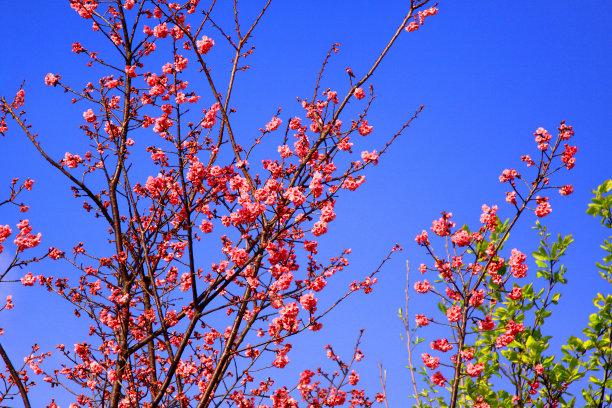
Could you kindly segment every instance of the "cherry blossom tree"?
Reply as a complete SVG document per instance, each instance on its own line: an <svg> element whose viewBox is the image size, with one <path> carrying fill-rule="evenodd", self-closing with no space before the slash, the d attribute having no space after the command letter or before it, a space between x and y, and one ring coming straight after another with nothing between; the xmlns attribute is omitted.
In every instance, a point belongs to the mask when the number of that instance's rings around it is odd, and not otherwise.
<svg viewBox="0 0 612 408"><path fill-rule="evenodd" d="M598 312L591 315L583 332L584 340L569 332L566 344L557 352L549 350L551 336L547 334L545 322L560 298L559 286L567 283L566 270L561 261L573 239L571 235L554 239L542 221L552 211L550 193L566 196L573 192L573 186L559 184L560 172L574 168L578 148L572 145L573 129L562 121L555 139L542 127L534 133L538 156L534 161L528 154L521 157L526 170L505 169L498 180L510 187L504 199L514 215L502 222L497 213L502 210L496 205L483 205L478 227L471 230L466 224L458 228L450 213L444 212L431 226L432 236L424 229L415 239L431 259L430 265L422 263L417 270L424 275L406 289L406 307L399 312L406 330L405 338L415 407L435 406L440 407L573 407L576 403L576 392L580 391L584 407L609 407L612 403L610 341L612 334L612 294L600 294L593 300ZM517 248L507 249L508 240L519 219L531 214L536 216L535 228L540 238L540 246L531 254L537 266L537 272L528 272L527 255ZM601 217L601 223L609 228L612 182L608 181L597 189L586 213ZM437 297L438 314L434 307L409 316L407 312L412 291ZM609 254L598 265L602 277L610 284L611 243L607 241L603 247ZM427 327L437 326L445 335L427 343L422 333L430 333Z"/></svg>
<svg viewBox="0 0 612 408"><path fill-rule="evenodd" d="M409 0L392 36L368 69L361 74L346 68L346 81L333 89L322 89L322 79L339 45L333 44L314 83L313 98L298 99L297 116L278 112L251 125L257 137L237 131L235 110L243 101L232 99L237 77L249 75L248 60L255 50L252 40L272 1L262 2L260 12L248 22L239 12L239 2L142 0L70 0L70 6L106 45L96 50L81 42L72 43L72 52L103 74L80 86L64 81L61 73L50 73L43 79L46 85L71 96L73 103L82 108L81 134L91 148L82 152L76 145L59 158L48 150L51 141L28 122L25 84L13 96L0 99L0 135L7 137L25 136L50 168L62 175L94 223L103 224L109 233L97 242L76 243L73 248L40 249L41 233L25 218L28 208L27 191L35 187L34 180L14 180L2 205L18 209L15 219L0 228L0 251L13 251L12 260L0 276L2 282L47 288L73 306L75 315L89 321L90 334L72 346L58 345L56 350L40 350L33 339L29 356L11 356L0 346L5 369L0 375L0 401L11 406L21 401L28 408L41 380L58 392L49 396L47 406L94 407L293 407L369 406L383 396L365 394L353 365L364 357L357 344L352 356L342 360L329 346L327 355L338 367L330 373L314 366L297 377L274 382L268 372L284 368L290 362L291 338L308 330L322 330L324 316L354 291L371 292L379 268L340 294L328 294L325 308L319 302L329 280L348 266L347 250L328 260L318 256L318 242L336 218L335 203L364 184L366 170L374 165L423 108L419 108L378 150L353 152L351 137L371 135L374 128L366 116L375 96L369 80L399 38L417 30L438 11L426 0ZM26 270L33 262L60 262L67 272L59 276L36 275ZM214 64L212 56L219 52L232 54L228 65ZM217 20L218 11L233 13L233 22L226 26ZM264 138L279 147L273 151L261 151ZM14 307L10 295L1 312ZM351 117L348 112L349 103L360 110ZM199 90L191 83L205 83Z"/></svg>

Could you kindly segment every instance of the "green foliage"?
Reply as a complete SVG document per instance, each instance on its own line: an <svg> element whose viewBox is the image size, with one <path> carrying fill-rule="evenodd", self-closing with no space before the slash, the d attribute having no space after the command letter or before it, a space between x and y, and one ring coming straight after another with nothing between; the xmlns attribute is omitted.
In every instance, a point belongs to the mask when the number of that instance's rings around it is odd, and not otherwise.
<svg viewBox="0 0 612 408"><path fill-rule="evenodd" d="M612 188L612 180L607 180L595 190L593 190L594 198L591 199L592 203L589 204L587 210L587 214L601 218L600 223L608 228L612 228L612 195L608 194Z"/></svg>

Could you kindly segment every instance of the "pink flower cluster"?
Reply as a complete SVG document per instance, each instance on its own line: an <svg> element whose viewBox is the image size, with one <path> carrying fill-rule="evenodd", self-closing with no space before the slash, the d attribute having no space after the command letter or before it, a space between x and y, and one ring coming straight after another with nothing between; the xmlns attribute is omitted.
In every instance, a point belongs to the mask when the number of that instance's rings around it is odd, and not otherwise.
<svg viewBox="0 0 612 408"><path fill-rule="evenodd" d="M72 155L71 153L67 152L66 151L64 159L60 162L66 165L70 168L74 168L78 167L78 164L82 163L84 160L78 155Z"/></svg>
<svg viewBox="0 0 612 408"><path fill-rule="evenodd" d="M538 149L542 150L542 151L546 150L549 146L549 143L552 137L548 132L547 130L541 127L539 128L538 128L534 134L536 143L538 144Z"/></svg>
<svg viewBox="0 0 612 408"><path fill-rule="evenodd" d="M502 172L502 174L499 178L500 182L504 183L508 181L512 182L518 176L519 176L515 169L507 169Z"/></svg>
<svg viewBox="0 0 612 408"><path fill-rule="evenodd" d="M578 150L579 149L575 146L570 146L567 144L565 144L565 149L562 156L561 160L566 166L568 170L572 169L575 165L576 160L574 156Z"/></svg>
<svg viewBox="0 0 612 408"><path fill-rule="evenodd" d="M421 314L417 314L415 317L415 319L417 326L426 326L429 324L429 320L426 316Z"/></svg>
<svg viewBox="0 0 612 408"><path fill-rule="evenodd" d="M549 198L545 197L539 197L539 196L536 198L537 206L535 210L535 213L537 217L543 217L551 213L552 211L551 207L549 201L548 203Z"/></svg>
<svg viewBox="0 0 612 408"><path fill-rule="evenodd" d="M416 21L409 23L405 28L406 31L411 32L415 31L419 29L420 25L423 25L425 18L437 14L438 10L435 6L430 8L419 12L414 17Z"/></svg>
<svg viewBox="0 0 612 408"><path fill-rule="evenodd" d="M496 214L498 209L497 205L493 205L490 209L486 204L482 204L482 210L483 212L480 217L480 222L490 231L495 231L498 223L498 218Z"/></svg>
<svg viewBox="0 0 612 408"><path fill-rule="evenodd" d="M28 272L24 277L20 279L21 283L25 286L33 286L33 285L37 280L42 284L45 282L44 277L41 275L35 276L30 272Z"/></svg>
<svg viewBox="0 0 612 408"><path fill-rule="evenodd" d="M82 18L89 19L93 17L93 12L97 9L98 5L97 0L71 0L70 3L71 8L77 12Z"/></svg>
<svg viewBox="0 0 612 408"><path fill-rule="evenodd" d="M58 74L57 76L51 73L48 73L45 78L45 84L49 86L55 86L59 81L60 77Z"/></svg>
<svg viewBox="0 0 612 408"><path fill-rule="evenodd" d="M429 245L428 237L428 233L424 230L423 229L422 233L417 235L415 239L418 245L426 246Z"/></svg>
<svg viewBox="0 0 612 408"><path fill-rule="evenodd" d="M32 228L29 224L29 220L26 219L21 221L17 226L20 231L16 238L14 242L17 247L18 252L21 252L27 249L35 247L40 244L41 233L34 235L31 234ZM10 235L10 228L8 231Z"/></svg>
<svg viewBox="0 0 612 408"><path fill-rule="evenodd" d="M476 364L469 362L466 365L466 373L471 377L477 377L481 375L484 369L484 364L482 363L478 363Z"/></svg>
<svg viewBox="0 0 612 408"><path fill-rule="evenodd" d="M437 235L442 237L450 235L450 228L453 228L455 225L455 223L448 220L452 217L452 213L443 212L442 217L438 220L433 220L431 230Z"/></svg>
<svg viewBox="0 0 612 408"><path fill-rule="evenodd" d="M372 131L373 130L373 126L369 126L367 120L363 120L365 121L362 121L358 129L360 135L365 136L369 135Z"/></svg>
<svg viewBox="0 0 612 408"><path fill-rule="evenodd" d="M271 121L270 122L266 124L266 130L270 132L271 132L277 129L281 123L282 121L281 119L277 117L273 117Z"/></svg>
<svg viewBox="0 0 612 408"><path fill-rule="evenodd" d="M428 354L429 353L424 353L422 354L421 355L422 359L425 366L433 370L434 370L439 367L439 357L433 357Z"/></svg>
<svg viewBox="0 0 612 408"><path fill-rule="evenodd" d="M457 231L453 235L451 239L452 243L460 247L463 247L469 245L471 241L471 235L466 231L462 229Z"/></svg>
<svg viewBox="0 0 612 408"><path fill-rule="evenodd" d="M499 349L511 343L514 339L516 335L524 331L525 327L521 324L517 324L512 320L507 323L505 332L496 339L496 347Z"/></svg>
<svg viewBox="0 0 612 408"><path fill-rule="evenodd" d="M422 282L419 281L414 283L414 288L417 293L424 294L430 291L431 289L431 285L426 279Z"/></svg>
<svg viewBox="0 0 612 408"><path fill-rule="evenodd" d="M430 343L430 346L432 350L436 350L444 352L446 352L452 349L453 347L448 341L445 337L444 339L440 339L436 340L435 341Z"/></svg>
<svg viewBox="0 0 612 408"><path fill-rule="evenodd" d="M461 306L457 305L447 309L447 310L446 314L447 318L450 323L457 322L461 319Z"/></svg>
<svg viewBox="0 0 612 408"><path fill-rule="evenodd" d="M526 260L526 255L516 249L511 250L511 255L508 261L509 266L511 266L513 275L517 279L526 277L528 267L524 263Z"/></svg>
<svg viewBox="0 0 612 408"><path fill-rule="evenodd" d="M0 254L3 252L4 248L1 244L11 235L12 231L8 225L4 226L0 225Z"/></svg>
<svg viewBox="0 0 612 408"><path fill-rule="evenodd" d="M202 39L197 41L196 43L198 51L201 54L205 54L209 52L210 50L214 45L214 41L206 36L203 36Z"/></svg>

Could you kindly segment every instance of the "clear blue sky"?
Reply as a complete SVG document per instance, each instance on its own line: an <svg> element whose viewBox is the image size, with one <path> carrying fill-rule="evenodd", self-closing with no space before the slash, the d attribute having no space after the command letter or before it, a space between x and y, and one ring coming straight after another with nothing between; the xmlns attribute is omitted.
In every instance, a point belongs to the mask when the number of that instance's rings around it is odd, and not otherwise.
<svg viewBox="0 0 612 408"><path fill-rule="evenodd" d="M357 140L356 151L380 148L421 103L425 112L367 175L367 183L354 194L346 194L337 202L338 217L326 238L331 254L352 247L351 266L337 289L373 270L396 241L406 249L386 266L374 293L351 300L328 319L324 333L311 336L291 357L297 368L324 355L321 345L331 342L348 351L362 326L366 328L364 344L366 359L360 370L365 382L377 388L376 361L381 360L388 371L390 405L406 406L407 387L406 352L399 338L402 326L395 314L404 303L405 260L415 267L428 260L413 238L444 210L453 212L456 223L476 224L482 203L500 204L502 218L512 215L504 203L504 188L496 179L504 168L521 168L520 155L536 153L532 132L541 126L553 131L563 118L574 127L578 149L576 169L561 174L565 183L575 184L575 193L567 198L552 197L553 213L544 219L552 233L573 234L576 240L565 259L569 281L560 304L550 319L549 333L564 338L582 328L593 309L591 300L598 291L607 290L593 264L604 255L599 246L605 235L598 222L584 214L591 190L607 178L612 178L610 124L612 117L612 24L612 2L538 1L534 2L498 1L440 1L440 14L427 20L419 32L403 35L371 81L378 96L368 118L376 129L370 137ZM332 42L342 45L331 64L323 86L345 91L345 67L350 66L359 76L378 54L403 17L407 1L319 1L279 1L274 3L255 34L256 51L250 62L252 70L239 78L234 101L241 100L239 113L245 118L240 130L254 135L281 106L285 117L302 114L294 98L310 96L320 64ZM73 107L59 90L43 86L43 77L51 71L78 88L96 77L70 49L74 40L96 47L89 25L70 9L68 2L35 0L28 2L0 2L0 33L1 37L0 95L12 95L26 78L27 111L40 140L60 157L66 151L86 150L77 127L82 120L83 106ZM66 250L87 236L82 227L91 221L79 213L80 203L72 199L70 190L35 153L16 129L0 140L0 192L15 177L32 177L37 183L27 198L32 208L28 215L35 230L44 233L42 247L57 246ZM78 327L55 319L70 310L36 288L20 289L0 287L0 296L13 293L17 308L3 315L0 325L8 332L1 340L14 355L28 351L24 344L34 340L52 349L56 343L74 344ZM508 246L529 253L535 248L534 216L527 215ZM15 224L15 214L0 208L0 224ZM47 273L58 265L32 267L32 272ZM272 156L279 141L267 141ZM40 294L40 302L31 302L33 290ZM417 299L410 314L421 311Z"/></svg>

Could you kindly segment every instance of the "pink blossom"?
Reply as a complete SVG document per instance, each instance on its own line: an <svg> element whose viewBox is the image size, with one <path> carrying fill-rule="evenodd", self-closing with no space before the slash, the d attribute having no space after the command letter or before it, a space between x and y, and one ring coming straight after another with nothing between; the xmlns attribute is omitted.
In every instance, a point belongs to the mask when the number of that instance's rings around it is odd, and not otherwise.
<svg viewBox="0 0 612 408"><path fill-rule="evenodd" d="M94 123L95 122L97 118L92 109L88 109L87 111L83 113L83 116L86 122L90 123Z"/></svg>
<svg viewBox="0 0 612 408"><path fill-rule="evenodd" d="M356 88L354 92L354 96L359 100L363 99L365 96L364 90L361 88Z"/></svg>
<svg viewBox="0 0 612 408"><path fill-rule="evenodd" d="M483 371L484 367L484 363L480 363L474 364L470 362L469 361L466 365L466 373L471 377L477 377L481 375Z"/></svg>
<svg viewBox="0 0 612 408"><path fill-rule="evenodd" d="M462 359L466 361L471 360L473 357L474 353L474 349L472 348L468 349L470 350L463 350L460 352L461 358Z"/></svg>
<svg viewBox="0 0 612 408"><path fill-rule="evenodd" d="M316 255L317 251L317 247L318 243L315 241L313 241L305 240L303 246L306 251L315 253Z"/></svg>
<svg viewBox="0 0 612 408"><path fill-rule="evenodd" d="M321 196L323 189L322 181L323 179L323 174L317 171L313 174L310 184L309 182L309 188L311 189L312 193L315 198Z"/></svg>
<svg viewBox="0 0 612 408"><path fill-rule="evenodd" d="M12 232L11 228L7 225L4 226L0 225L0 244L10 236Z"/></svg>
<svg viewBox="0 0 612 408"><path fill-rule="evenodd" d="M375 166L378 162L379 155L375 149L374 151L370 152L365 151L361 153L361 157L365 164L374 162Z"/></svg>
<svg viewBox="0 0 612 408"><path fill-rule="evenodd" d="M488 316L485 317L485 319L478 322L479 329L483 331L490 331L494 329L496 324L492 321L492 317L488 315Z"/></svg>
<svg viewBox="0 0 612 408"><path fill-rule="evenodd" d="M461 293L457 292L458 291L453 290L447 286L444 290L449 299L456 300L458 301L461 300Z"/></svg>
<svg viewBox="0 0 612 408"><path fill-rule="evenodd" d="M480 289L478 290L472 290L471 292L471 296L469 300L469 303L471 306L478 307L482 305L484 301L484 289Z"/></svg>
<svg viewBox="0 0 612 408"><path fill-rule="evenodd" d="M565 185L559 189L559 194L565 196L573 193L574 190L573 185Z"/></svg>
<svg viewBox="0 0 612 408"><path fill-rule="evenodd" d="M506 192L506 202L510 204L515 204L517 203L516 199L516 195L517 195L515 191L511 192Z"/></svg>
<svg viewBox="0 0 612 408"><path fill-rule="evenodd" d="M311 231L313 235L317 236L321 236L327 232L327 223L322 221L317 221L313 226Z"/></svg>
<svg viewBox="0 0 612 408"><path fill-rule="evenodd" d="M117 381L118 377L115 370L113 369L111 369L107 371L107 377L110 382L113 383L116 381Z"/></svg>
<svg viewBox="0 0 612 408"><path fill-rule="evenodd" d="M296 130L300 129L301 125L300 120L301 122L301 119L296 117L296 118L291 119L289 123L289 128L292 130Z"/></svg>
<svg viewBox="0 0 612 408"><path fill-rule="evenodd" d="M354 144L350 142L350 137L344 137L343 139L338 142L337 146L339 150L346 151L350 151L350 150L353 145Z"/></svg>
<svg viewBox="0 0 612 408"><path fill-rule="evenodd" d="M110 37L112 42L116 45L118 46L123 44L123 40L119 34L115 32L113 32Z"/></svg>
<svg viewBox="0 0 612 408"><path fill-rule="evenodd" d="M300 303L304 309L311 312L315 312L316 310L317 300L312 292L310 292L310 293L302 295L300 298Z"/></svg>
<svg viewBox="0 0 612 408"><path fill-rule="evenodd" d="M538 143L538 149L539 149L543 151L547 149L549 145L548 141L550 141L552 137L544 128L540 127L541 128L538 128L534 134L536 143Z"/></svg>
<svg viewBox="0 0 612 408"><path fill-rule="evenodd" d="M426 316L421 314L417 314L415 317L415 319L417 326L426 326L429 324L429 320Z"/></svg>
<svg viewBox="0 0 612 408"><path fill-rule="evenodd" d="M523 161L527 163L527 167L530 167L535 165L535 163L531 158L529 155L523 155L525 156L521 156L521 161Z"/></svg>
<svg viewBox="0 0 612 408"><path fill-rule="evenodd" d="M191 279L191 275L187 272L186 272L182 274L180 281L180 289L183 293L184 292L188 291L191 287L192 282Z"/></svg>
<svg viewBox="0 0 612 408"><path fill-rule="evenodd" d="M414 283L414 288L417 293L424 294L430 291L431 290L431 286L429 282L426 279L422 282L418 281Z"/></svg>
<svg viewBox="0 0 612 408"><path fill-rule="evenodd" d="M552 210L547 197L537 197L536 200L538 205L537 206L535 210L535 213L537 217L543 217L551 213L553 211Z"/></svg>
<svg viewBox="0 0 612 408"><path fill-rule="evenodd" d="M277 117L273 117L270 122L269 121L266 125L266 130L270 132L271 132L277 129L282 121L281 119Z"/></svg>
<svg viewBox="0 0 612 408"><path fill-rule="evenodd" d="M57 260L61 258L64 254L63 252L56 248L51 247L49 250L49 257L54 260Z"/></svg>
<svg viewBox="0 0 612 408"><path fill-rule="evenodd" d="M168 28L166 23L164 23L156 26L153 30L153 35L157 38L165 38L168 34Z"/></svg>
<svg viewBox="0 0 612 408"><path fill-rule="evenodd" d="M78 12L78 13L82 18L89 19L93 16L93 12L97 9L98 4L96 0L76 0L70 2L71 8Z"/></svg>
<svg viewBox="0 0 612 408"><path fill-rule="evenodd" d="M488 403L484 402L484 398L482 397L478 397L475 402L473 406L473 408L490 408L490 406ZM512 400L514 404L515 401L514 396Z"/></svg>
<svg viewBox="0 0 612 408"><path fill-rule="evenodd" d="M48 73L45 78L45 84L49 86L55 86L59 81L60 77L61 78L58 74L57 76L51 73Z"/></svg>
<svg viewBox="0 0 612 408"><path fill-rule="evenodd" d="M173 73L173 64L169 62L162 66L162 72L167 75L169 75Z"/></svg>
<svg viewBox="0 0 612 408"><path fill-rule="evenodd" d="M336 218L336 214L334 211L334 202L329 201L325 203L321 209L321 221L327 222L328 223L332 221Z"/></svg>
<svg viewBox="0 0 612 408"><path fill-rule="evenodd" d="M6 298L6 304L5 308L8 310L12 309L14 306L13 302L12 301L12 295L8 295Z"/></svg>
<svg viewBox="0 0 612 408"><path fill-rule="evenodd" d="M498 218L496 214L498 208L495 204L490 208L485 204L483 204L482 209L483 212L480 217L480 222L487 227L488 231L495 231L498 222Z"/></svg>
<svg viewBox="0 0 612 408"><path fill-rule="evenodd" d="M514 287L510 293L508 294L508 298L512 299L513 300L517 300L522 298L522 288L520 287Z"/></svg>
<svg viewBox="0 0 612 408"><path fill-rule="evenodd" d="M72 52L79 54L80 53L84 51L84 49L80 43L78 42L76 42L72 44Z"/></svg>
<svg viewBox="0 0 612 408"><path fill-rule="evenodd" d="M70 168L76 168L80 162L81 163L83 161L79 155L72 155L71 153L67 152L66 151L64 159L62 160L63 164L65 164Z"/></svg>
<svg viewBox="0 0 612 408"><path fill-rule="evenodd" d="M443 377L441 373L439 371L430 377L431 382L439 386L443 387L447 381L445 377Z"/></svg>
<svg viewBox="0 0 612 408"><path fill-rule="evenodd" d="M511 343L514 339L516 335L524 331L525 327L521 324L517 324L512 320L507 323L505 332L496 339L496 347L499 349Z"/></svg>
<svg viewBox="0 0 612 408"><path fill-rule="evenodd" d="M451 221L448 221L452 215L452 213L442 213L442 217L438 220L433 220L431 230L437 235L442 237L450 235L450 228L454 227L455 223Z"/></svg>
<svg viewBox="0 0 612 408"><path fill-rule="evenodd" d="M418 11L419 21L420 19L420 24L424 24L423 23L424 18L437 14L439 10L435 7L431 7L427 9L419 12Z"/></svg>
<svg viewBox="0 0 612 408"><path fill-rule="evenodd" d="M513 169L505 169L499 177L500 182L504 183L508 181L512 182L518 175L518 173Z"/></svg>
<svg viewBox="0 0 612 408"><path fill-rule="evenodd" d="M470 234L466 231L462 229L457 231L453 235L451 239L452 243L460 247L463 247L469 245L471 238Z"/></svg>
<svg viewBox="0 0 612 408"><path fill-rule="evenodd" d="M434 350L438 350L444 352L446 352L452 349L454 347L450 344L449 344L448 340L444 338L445 339L441 339L435 340L436 341L430 343L430 347Z"/></svg>
<svg viewBox="0 0 612 408"><path fill-rule="evenodd" d="M211 233L213 230L213 223L207 220L203 220L202 223L199 228L200 228L201 231L205 233Z"/></svg>
<svg viewBox="0 0 612 408"><path fill-rule="evenodd" d="M351 374L349 377L349 384L354 386L358 383L360 375L355 372L355 370L353 370L352 369Z"/></svg>
<svg viewBox="0 0 612 408"><path fill-rule="evenodd" d="M460 320L461 318L461 306L457 305L452 307L448 309L446 313L448 321L452 323L452 322L456 322Z"/></svg>
<svg viewBox="0 0 612 408"><path fill-rule="evenodd" d="M104 373L104 367L99 363L95 361L92 361L89 365L90 370L94 373L97 374L101 374L103 371Z"/></svg>
<svg viewBox="0 0 612 408"><path fill-rule="evenodd" d="M418 30L420 26L419 25L417 22L410 22L405 28L406 31L408 32L412 32Z"/></svg>
<svg viewBox="0 0 612 408"><path fill-rule="evenodd" d="M373 126L369 126L367 120L363 120L365 121L362 121L358 129L360 135L365 136L371 133L373 129Z"/></svg>
<svg viewBox="0 0 612 408"><path fill-rule="evenodd" d="M343 182L342 188L347 189L351 191L355 191L365 180L365 175L361 175L356 178L354 178L350 176Z"/></svg>
<svg viewBox="0 0 612 408"><path fill-rule="evenodd" d="M35 247L39 245L41 237L41 233L38 233L36 236L31 234L32 228L29 224L29 220L26 219L21 221L17 226L20 230L14 242L17 247L18 252L21 252L27 249Z"/></svg>
<svg viewBox="0 0 612 408"><path fill-rule="evenodd" d="M423 229L422 233L417 235L415 239L418 245L426 246L429 245L428 237L428 233L424 230Z"/></svg>
<svg viewBox="0 0 612 408"><path fill-rule="evenodd" d="M238 248L233 248L230 252L230 257L231 261L237 265L243 265L248 259L248 253L244 249Z"/></svg>
<svg viewBox="0 0 612 408"><path fill-rule="evenodd" d="M306 200L306 198L299 187L292 187L287 189L283 195L284 198L292 202L296 207L302 205Z"/></svg>
<svg viewBox="0 0 612 408"><path fill-rule="evenodd" d="M430 369L434 370L439 367L439 357L433 357L431 356L427 353L422 353L421 355L423 362L424 365Z"/></svg>
<svg viewBox="0 0 612 408"><path fill-rule="evenodd" d="M528 267L524 263L526 260L527 256L515 248L511 250L511 255L508 261L508 265L511 266L513 275L517 279L525 277L527 272Z"/></svg>
<svg viewBox="0 0 612 408"><path fill-rule="evenodd" d="M22 284L25 286L33 286L33 285L36 281L37 277L35 276L30 272L28 272L25 276L20 279Z"/></svg>
<svg viewBox="0 0 612 408"><path fill-rule="evenodd" d="M506 346L511 343L514 339L515 335L508 333L503 333L503 334L499 336L496 340L496 349L500 349Z"/></svg>
<svg viewBox="0 0 612 408"><path fill-rule="evenodd" d="M219 103L215 103L208 111L204 110L205 118L204 116L204 121L201 126L206 129L209 129L213 127L216 122L216 115L220 108L220 104Z"/></svg>
<svg viewBox="0 0 612 408"><path fill-rule="evenodd" d="M214 41L206 36L203 36L202 39L197 41L196 43L199 53L204 54L208 53L210 50L214 45Z"/></svg>
<svg viewBox="0 0 612 408"><path fill-rule="evenodd" d="M175 25L170 29L170 33L172 37L176 40L182 39L184 35L184 33L181 28Z"/></svg>

